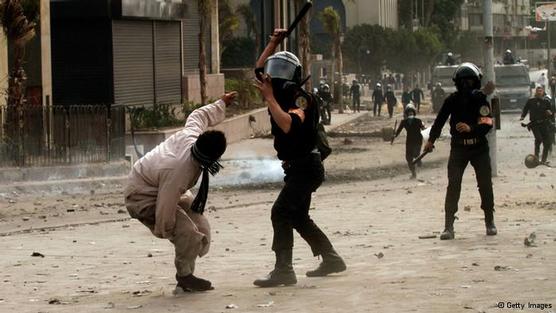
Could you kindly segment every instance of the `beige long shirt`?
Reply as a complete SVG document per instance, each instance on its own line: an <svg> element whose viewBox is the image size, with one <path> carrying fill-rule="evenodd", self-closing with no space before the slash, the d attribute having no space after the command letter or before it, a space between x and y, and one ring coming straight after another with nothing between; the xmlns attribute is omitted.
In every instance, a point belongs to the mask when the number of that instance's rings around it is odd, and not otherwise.
<svg viewBox="0 0 556 313"><path fill-rule="evenodd" d="M135 163L128 177L128 183L124 192L126 197L131 194L139 194L156 199L154 235L161 238L172 238L175 226L176 212L181 195L194 186L198 179L201 172L199 163L192 157L191 148L199 136L210 127L219 124L225 117L225 110L226 106L224 101L219 100L215 103L198 108L190 114L183 129L176 133L149 152Z"/></svg>

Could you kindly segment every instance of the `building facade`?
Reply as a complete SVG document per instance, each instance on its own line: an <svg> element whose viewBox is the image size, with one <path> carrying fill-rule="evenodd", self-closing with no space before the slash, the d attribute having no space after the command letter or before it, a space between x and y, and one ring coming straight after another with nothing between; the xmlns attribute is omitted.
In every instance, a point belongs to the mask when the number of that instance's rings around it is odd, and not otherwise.
<svg viewBox="0 0 556 313"><path fill-rule="evenodd" d="M352 27L361 24L366 24L379 25L386 28L398 29L399 25L398 12L398 0L376 0L354 1L348 1L344 0L347 27Z"/></svg>
<svg viewBox="0 0 556 313"><path fill-rule="evenodd" d="M529 25L531 9L530 0L502 0L498 1L493 1L492 5L493 21L493 30L495 47L495 54L500 55L507 49L516 50L525 48L527 44L527 37L529 34L525 27ZM463 30L468 30L476 32L481 36L483 32L483 9L482 5L483 1L477 0L466 0L462 6L458 26Z"/></svg>

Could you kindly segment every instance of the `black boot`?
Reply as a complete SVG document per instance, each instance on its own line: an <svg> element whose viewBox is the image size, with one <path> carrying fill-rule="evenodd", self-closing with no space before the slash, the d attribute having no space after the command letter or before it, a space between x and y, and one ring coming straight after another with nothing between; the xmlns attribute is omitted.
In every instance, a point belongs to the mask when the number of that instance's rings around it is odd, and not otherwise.
<svg viewBox="0 0 556 313"><path fill-rule="evenodd" d="M254 285L261 287L273 287L283 285L293 285L297 283L296 276L292 266L292 250L285 250L281 251L276 251L276 262L275 267L266 277L258 279L254 281Z"/></svg>
<svg viewBox="0 0 556 313"><path fill-rule="evenodd" d="M175 287L180 287L184 291L205 291L214 289L212 286L210 281L204 279L198 278L191 274L187 276L178 276L176 273L177 286Z"/></svg>
<svg viewBox="0 0 556 313"><path fill-rule="evenodd" d="M321 277L326 276L329 274L335 273L342 272L346 270L346 265L341 257L333 249L328 252L321 254L323 261L319 265L317 269L310 271L306 272L306 277Z"/></svg>
<svg viewBox="0 0 556 313"><path fill-rule="evenodd" d="M485 211L485 217L486 235L488 236L492 236L497 235L497 229L494 223L493 211L488 211L490 212Z"/></svg>
<svg viewBox="0 0 556 313"><path fill-rule="evenodd" d="M445 220L445 228L441 235L440 236L440 240L452 240L455 238L455 234L453 225L454 221L455 218L453 214L446 213Z"/></svg>

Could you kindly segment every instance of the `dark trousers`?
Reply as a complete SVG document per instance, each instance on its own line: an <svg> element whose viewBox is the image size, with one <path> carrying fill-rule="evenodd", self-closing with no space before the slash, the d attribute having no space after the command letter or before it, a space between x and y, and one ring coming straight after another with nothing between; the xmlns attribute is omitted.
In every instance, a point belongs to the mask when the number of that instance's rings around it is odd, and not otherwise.
<svg viewBox="0 0 556 313"><path fill-rule="evenodd" d="M415 175L415 165L413 164L413 160L419 156L421 150L422 142L414 142L416 143L410 142L406 142L406 155L405 155L408 166L413 175L414 173Z"/></svg>
<svg viewBox="0 0 556 313"><path fill-rule="evenodd" d="M324 123L322 124L329 125L331 122L331 107L329 103L325 104L321 107L321 121Z"/></svg>
<svg viewBox="0 0 556 313"><path fill-rule="evenodd" d="M272 208L271 217L274 233L272 248L275 251L291 250L293 247L293 230L294 228L309 245L312 251L315 256L328 252L332 250L332 245L327 237L309 216L309 211L311 199L311 195L320 186L324 179L324 169L320 158L320 154L312 154L304 160L290 163L285 166L285 184L274 204Z"/></svg>
<svg viewBox="0 0 556 313"><path fill-rule="evenodd" d="M359 112L360 110L360 96L358 95L354 95L352 99L352 103L353 111L355 111Z"/></svg>
<svg viewBox="0 0 556 313"><path fill-rule="evenodd" d="M415 106L418 114L420 111L420 107L421 101L420 99L418 100L413 101L415 102Z"/></svg>
<svg viewBox="0 0 556 313"><path fill-rule="evenodd" d="M458 210L458 204L460 196L462 179L467 164L471 163L475 171L479 191L481 199L481 208L486 212L494 212L494 200L491 176L491 169L488 142L479 144L466 146L452 143L448 164L448 184L445 202L445 211L447 216L453 216Z"/></svg>
<svg viewBox="0 0 556 313"><path fill-rule="evenodd" d="M381 114L381 112L382 102L374 102L373 111L373 116L376 116L377 114L377 110L378 112L378 116L382 115Z"/></svg>
<svg viewBox="0 0 556 313"><path fill-rule="evenodd" d="M387 106L389 117L392 118L395 105L395 103L388 103Z"/></svg>
<svg viewBox="0 0 556 313"><path fill-rule="evenodd" d="M534 153L537 158L539 157L540 148L541 142L543 146L542 158L541 161L546 162L548 155L552 145L552 137L550 133L550 128L547 121L542 123L536 124L531 127L533 133L535 138L534 147Z"/></svg>

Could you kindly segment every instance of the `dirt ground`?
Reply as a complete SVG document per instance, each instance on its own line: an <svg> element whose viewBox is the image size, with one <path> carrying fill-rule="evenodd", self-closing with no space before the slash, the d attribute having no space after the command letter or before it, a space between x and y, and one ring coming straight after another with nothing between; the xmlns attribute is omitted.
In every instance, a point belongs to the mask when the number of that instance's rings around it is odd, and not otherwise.
<svg viewBox="0 0 556 313"><path fill-rule="evenodd" d="M173 295L174 286L173 249L169 242L155 238L139 222L129 219L124 207L121 190L98 190L93 193L52 195L6 194L0 198L0 312L378 312L556 312L556 181L554 168L525 169L523 159L532 149L532 135L520 127L516 115L502 115L503 124L497 140L498 177L494 178L497 236L487 237L473 170L469 167L465 175L454 241L439 241L438 236L443 226L443 207L446 184L446 163L450 143L446 138L439 141L435 152L426 158L416 180L410 180L404 157L404 137L398 138L393 146L377 138L345 134L331 138L335 152L326 161L328 179L313 197L311 215L327 234L348 265L346 272L325 278L307 278L304 273L318 264L307 246L297 234L294 252L294 265L298 278L296 286L264 289L254 287L251 282L272 269L270 208L280 188L279 177L259 184L215 187L210 195L208 217L212 224L213 238L210 254L198 260L196 275L211 280L216 289L210 292ZM351 126L356 133L377 122L367 117ZM235 171L227 166L222 172L223 182ZM244 168L239 176L253 177Z"/></svg>

